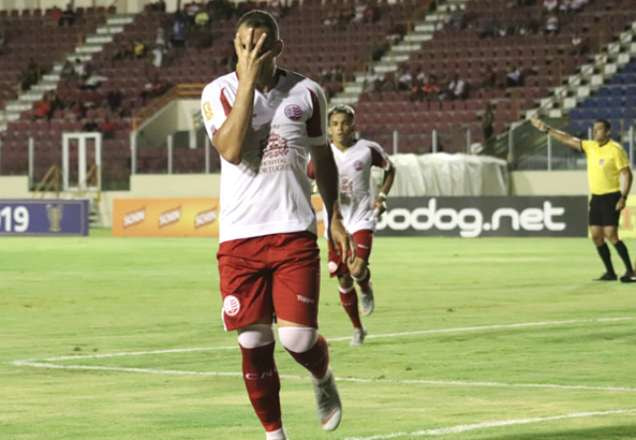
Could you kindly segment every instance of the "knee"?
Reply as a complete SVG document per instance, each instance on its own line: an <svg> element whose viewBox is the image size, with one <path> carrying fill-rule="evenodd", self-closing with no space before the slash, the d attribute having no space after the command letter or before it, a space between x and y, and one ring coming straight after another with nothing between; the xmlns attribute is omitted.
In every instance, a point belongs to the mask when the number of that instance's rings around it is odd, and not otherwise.
<svg viewBox="0 0 636 440"><path fill-rule="evenodd" d="M356 258L349 268L351 274L353 278L357 280L361 280L366 274L367 265L364 260L360 258Z"/></svg>
<svg viewBox="0 0 636 440"><path fill-rule="evenodd" d="M246 349L252 349L268 345L274 342L274 336L272 328L270 324L255 324L239 330L238 341L240 346Z"/></svg>
<svg viewBox="0 0 636 440"><path fill-rule="evenodd" d="M591 236L591 238L595 245L598 247L603 245L605 241L604 237L602 233L592 233Z"/></svg>
<svg viewBox="0 0 636 440"><path fill-rule="evenodd" d="M318 338L318 334L317 329L309 327L279 327L278 331L281 344L288 350L295 353L303 353L311 349L315 344Z"/></svg>

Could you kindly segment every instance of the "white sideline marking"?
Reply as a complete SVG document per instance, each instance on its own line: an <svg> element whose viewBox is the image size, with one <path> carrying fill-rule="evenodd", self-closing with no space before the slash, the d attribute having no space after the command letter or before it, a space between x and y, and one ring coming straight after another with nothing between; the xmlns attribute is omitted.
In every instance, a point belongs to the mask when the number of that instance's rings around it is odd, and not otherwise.
<svg viewBox="0 0 636 440"><path fill-rule="evenodd" d="M37 368L79 370L106 371L182 376L242 377L240 372L205 372L143 368L76 365L65 365L53 363L59 361L83 359L96 359L157 354L199 352L223 350L236 350L236 346L218 346L128 352L120 352L84 355L69 355L46 358L41 361L33 360L15 360L12 365ZM402 385L418 385L480 387L552 389L600 391L613 392L636 392L636 388L631 387L546 384L519 384L482 381L424 380L375 379L371 378L339 377L338 381L356 383L380 383ZM607 318L533 322L462 327L370 335L366 338L396 338L406 336L437 334L473 332L495 330L543 327L592 323L617 322L634 320L636 317L613 317ZM304 376L281 375L282 379L301 380L307 380ZM349 341L351 336L328 338L329 342Z"/></svg>
<svg viewBox="0 0 636 440"><path fill-rule="evenodd" d="M402 332L379 334L369 334L366 339L392 338L397 337L426 335L431 334L462 333L506 329L516 329L542 327L593 323L616 322L627 321L636 319L635 317L615 317L613 318L605 318L585 319L554 321L545 321L521 323L463 327ZM329 342L336 341L350 341L351 336L343 337L327 338Z"/></svg>
<svg viewBox="0 0 636 440"><path fill-rule="evenodd" d="M560 389L565 390L616 392L636 393L636 387L605 386L549 384L514 383L479 381L433 380L424 380L414 379L410 380L342 377L336 377L337 382L390 384L395 385L422 385L441 386L504 388ZM14 361L12 365L38 368L121 372L134 373L140 373L171 376L193 376L216 377L243 377L241 372L228 372L172 370L149 368L75 365L65 365L25 360L23 361ZM280 375L281 379L307 381L309 376L293 375Z"/></svg>
<svg viewBox="0 0 636 440"><path fill-rule="evenodd" d="M379 435L375 435L367 437L347 437L343 440L384 440L407 436L412 437L440 436L444 435L462 433L476 430L501 427L539 423L570 419L608 416L626 414L636 414L636 408L630 409L620 409L604 411L584 412L579 412L556 416L540 417L481 422L481 423L454 426L443 428L438 428L415 431L410 433L404 432L396 432L388 434Z"/></svg>
<svg viewBox="0 0 636 440"><path fill-rule="evenodd" d="M367 335L366 339L392 338L435 334L456 333L463 333L496 330L544 327L566 325L593 323L616 322L635 320L636 317L614 317L610 318L603 318L555 321L546 321L519 323L449 328L422 330L418 331L376 334ZM181 353L215 351L220 350L237 350L237 345L231 346L205 347L184 348L128 352L120 352L96 354L78 355L69 355L45 358L44 361L52 362L79 359L92 359L159 354ZM327 337L328 342L335 342L350 341L352 336L344 336L340 337Z"/></svg>

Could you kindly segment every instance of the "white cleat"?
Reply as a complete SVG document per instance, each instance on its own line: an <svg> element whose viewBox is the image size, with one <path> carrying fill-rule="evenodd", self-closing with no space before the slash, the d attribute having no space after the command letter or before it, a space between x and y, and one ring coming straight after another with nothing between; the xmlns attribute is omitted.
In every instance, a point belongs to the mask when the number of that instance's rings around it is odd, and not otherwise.
<svg viewBox="0 0 636 440"><path fill-rule="evenodd" d="M322 429L326 431L333 431L339 426L342 416L342 407L335 381L333 373L329 370L326 376L320 381L313 379L313 383L317 406L317 411Z"/></svg>
<svg viewBox="0 0 636 440"><path fill-rule="evenodd" d="M266 440L289 440L283 428L280 429L275 431L267 432L266 433Z"/></svg>
<svg viewBox="0 0 636 440"><path fill-rule="evenodd" d="M353 332L352 338L350 344L353 347L361 346L362 345L367 334L367 330L363 327L364 328L355 328Z"/></svg>
<svg viewBox="0 0 636 440"><path fill-rule="evenodd" d="M368 316L372 314L374 310L374 298L373 289L370 288L368 292L361 292L360 297L360 311L363 316Z"/></svg>

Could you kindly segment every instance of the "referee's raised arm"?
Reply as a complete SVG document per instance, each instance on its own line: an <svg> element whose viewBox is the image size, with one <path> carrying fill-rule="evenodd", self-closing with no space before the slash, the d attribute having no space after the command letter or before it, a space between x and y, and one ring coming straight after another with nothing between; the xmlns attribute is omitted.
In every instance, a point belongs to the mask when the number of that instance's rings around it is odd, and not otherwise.
<svg viewBox="0 0 636 440"><path fill-rule="evenodd" d="M532 117L530 121L534 127L543 132L554 138L560 142L575 150L579 151L583 151L580 139L560 130L555 129L551 127L536 117Z"/></svg>

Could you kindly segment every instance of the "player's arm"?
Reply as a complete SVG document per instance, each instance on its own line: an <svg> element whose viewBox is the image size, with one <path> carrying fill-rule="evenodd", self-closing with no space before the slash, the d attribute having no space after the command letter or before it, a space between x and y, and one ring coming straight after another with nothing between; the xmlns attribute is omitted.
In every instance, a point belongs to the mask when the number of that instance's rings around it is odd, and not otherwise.
<svg viewBox="0 0 636 440"><path fill-rule="evenodd" d="M271 50L259 55L267 36L265 32L254 45L252 40L254 30L250 28L249 37L245 48L241 43L237 33L234 44L238 59L236 70L239 80L237 92L234 104L227 118L218 130L214 133L213 143L220 155L227 161L233 164L240 163L242 156L242 149L251 123L256 82L263 67L263 60L271 55Z"/></svg>
<svg viewBox="0 0 636 440"><path fill-rule="evenodd" d="M581 139L570 135L567 133L560 130L555 129L547 124L536 117L530 119L533 126L539 130L545 133L549 136L555 139L573 149L577 151L583 151Z"/></svg>
<svg viewBox="0 0 636 440"><path fill-rule="evenodd" d="M619 175L621 187L621 196L619 200L616 205L616 210L618 211L622 210L625 206L627 198L630 192L633 181L633 174L629 166L625 166L625 167L621 169Z"/></svg>
<svg viewBox="0 0 636 440"><path fill-rule="evenodd" d="M376 205L378 201L383 205L386 200L394 181L396 173L396 168L390 160L387 162L387 166L384 171L383 181L380 187L380 190L377 198ZM387 208L384 206L382 210L383 211Z"/></svg>
<svg viewBox="0 0 636 440"><path fill-rule="evenodd" d="M341 255L346 255L346 251L350 246L348 235L342 223L342 216L340 210L338 198L338 171L333 156L331 148L327 145L321 146L310 146L310 152L312 159L314 177L327 212L328 223L330 227L329 234L331 240L337 244L337 249L340 249Z"/></svg>

